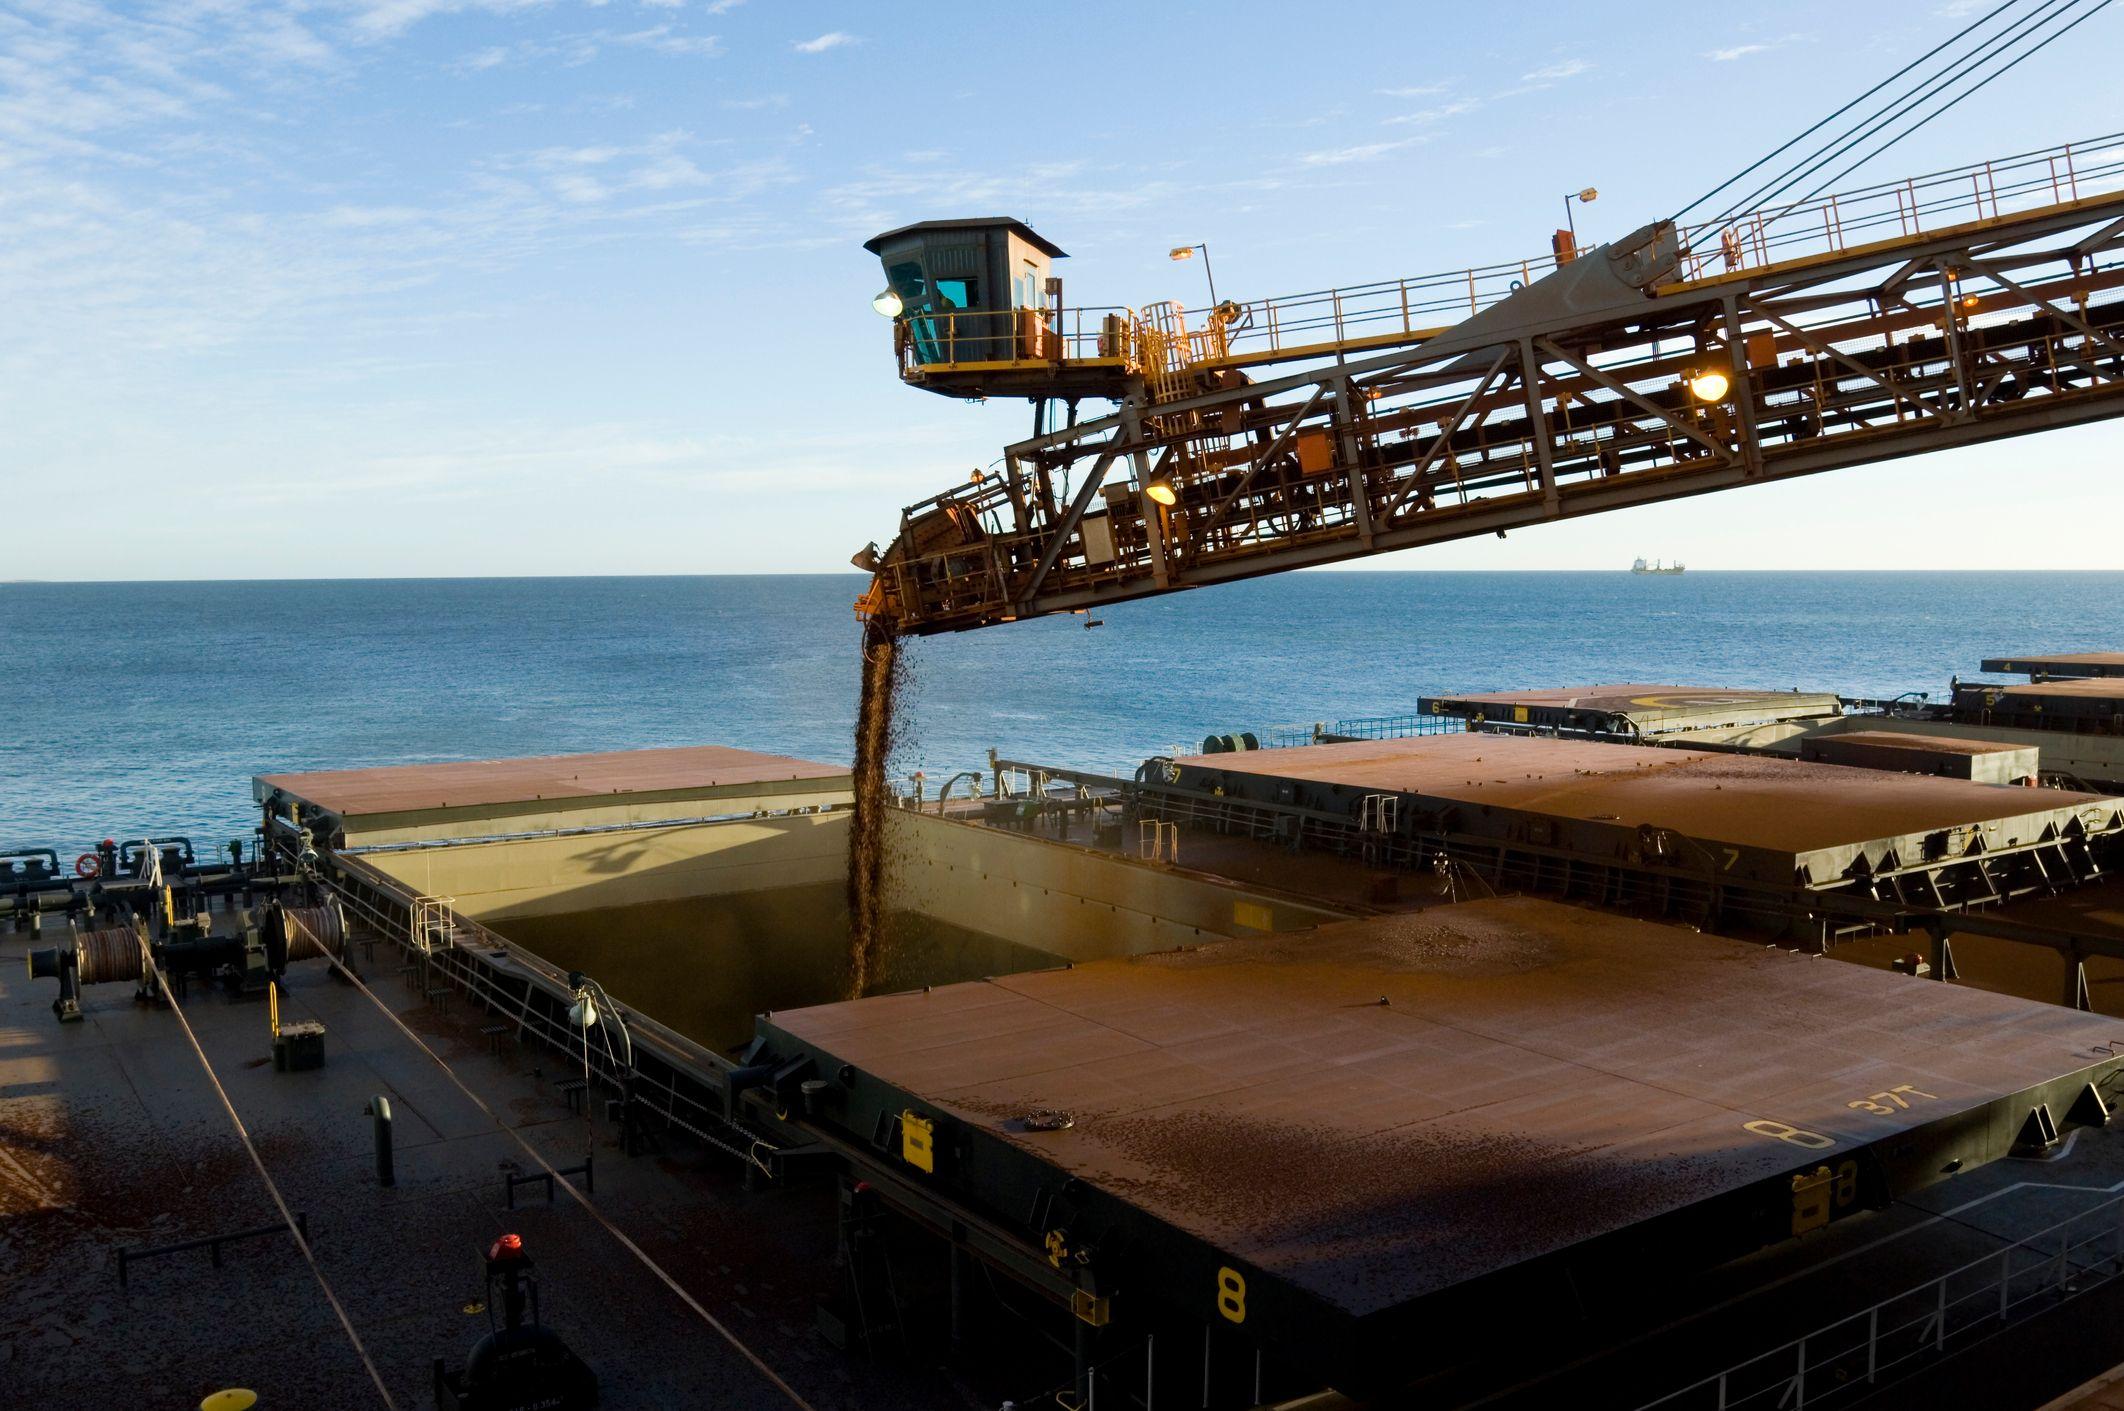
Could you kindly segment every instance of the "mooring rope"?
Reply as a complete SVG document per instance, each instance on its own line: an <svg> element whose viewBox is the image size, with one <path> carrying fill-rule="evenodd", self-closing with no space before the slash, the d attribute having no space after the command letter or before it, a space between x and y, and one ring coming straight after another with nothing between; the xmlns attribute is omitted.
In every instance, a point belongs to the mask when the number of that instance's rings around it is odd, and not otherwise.
<svg viewBox="0 0 2124 1411"><path fill-rule="evenodd" d="M268 1193L385 1406L392 1411L400 1411L346 1311L321 1268L307 1240L260 1155L246 1127L199 1042L165 977L149 960L147 967L207 1076Z"/></svg>
<svg viewBox="0 0 2124 1411"><path fill-rule="evenodd" d="M634 1241L592 1204L586 1196L460 1078L456 1071L417 1034L340 959L329 956L331 965L380 1011L409 1040L440 1068L453 1085L528 1155L557 1187L564 1190L612 1237L801 1411L816 1411L808 1401Z"/></svg>

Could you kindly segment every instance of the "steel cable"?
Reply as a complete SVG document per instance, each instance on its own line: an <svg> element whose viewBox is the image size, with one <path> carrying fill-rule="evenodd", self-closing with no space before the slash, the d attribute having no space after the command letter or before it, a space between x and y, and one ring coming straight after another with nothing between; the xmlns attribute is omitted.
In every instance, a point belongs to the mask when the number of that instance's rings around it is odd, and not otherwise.
<svg viewBox="0 0 2124 1411"><path fill-rule="evenodd" d="M2115 0L2098 0L2093 6L2001 67L1986 75L1974 84L1826 181L1795 204L1814 199L1851 172L1929 123L1967 98L2108 7Z"/></svg>
<svg viewBox="0 0 2124 1411"><path fill-rule="evenodd" d="M1789 173L1775 185L1713 219L1721 223L1777 198L1882 129L1897 122L1948 87L1976 73L2040 29L2042 25L2066 13L2081 0L2043 0L2038 9L2000 33L1984 40L1977 49L1956 59L1947 69L1926 79L1920 85L1863 121L1868 124L1841 137L1840 144L1820 152L1810 163ZM1882 144L1805 197L1794 200L1776 214L1782 216L1901 140L1920 123ZM1978 88L2046 46L2057 35L2053 33L1980 81Z"/></svg>
<svg viewBox="0 0 2124 1411"><path fill-rule="evenodd" d="M342 951L344 944L341 920L337 912L330 906L287 908L283 912L286 928L287 958L291 963L311 959L335 957Z"/></svg>
<svg viewBox="0 0 2124 1411"><path fill-rule="evenodd" d="M704 1306L642 1248L595 1207L582 1192L529 1143L516 1128L504 1122L453 1070L449 1063L442 1058L360 979L348 966L334 956L329 963L383 1014L399 1031L439 1067L454 1086L528 1155L558 1188L565 1190L599 1225L801 1411L815 1411L808 1401Z"/></svg>
<svg viewBox="0 0 2124 1411"><path fill-rule="evenodd" d="M1703 194L1676 212L1671 219L1679 223L1682 217L1748 176L1900 78L1982 25L2013 4L2015 0L2004 0L1997 7L1839 108L1738 173Z"/></svg>
<svg viewBox="0 0 2124 1411"><path fill-rule="evenodd" d="M1806 154L1774 178L1709 219L1712 224L1723 223L1772 201L1884 126L1893 123L1945 86L1993 59L2063 7L2068 8L2079 0L2040 0L2034 12L2010 21L2001 31L1981 38L1968 52L1952 57L1937 71L1924 76Z"/></svg>
<svg viewBox="0 0 2124 1411"><path fill-rule="evenodd" d="M309 1243L262 1159L248 1131L167 983L150 961L149 969L222 1105L279 1214L387 1409L399 1411L397 1402L388 1389L346 1311L318 1263Z"/></svg>
<svg viewBox="0 0 2124 1411"><path fill-rule="evenodd" d="M79 978L83 985L137 979L141 976L144 962L141 942L136 932L127 926L84 931L78 934Z"/></svg>

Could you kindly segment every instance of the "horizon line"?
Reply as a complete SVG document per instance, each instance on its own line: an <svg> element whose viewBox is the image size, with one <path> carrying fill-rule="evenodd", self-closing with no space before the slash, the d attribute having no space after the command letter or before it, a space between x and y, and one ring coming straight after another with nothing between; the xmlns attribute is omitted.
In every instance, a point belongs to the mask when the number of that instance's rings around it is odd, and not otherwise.
<svg viewBox="0 0 2124 1411"><path fill-rule="evenodd" d="M263 575L239 577L75 579L71 578L0 578L0 587L168 586L175 585L491 582L655 581L726 579L829 578L865 581L870 575L844 570L768 570L728 573L662 573L468 574L436 575L366 574L293 577ZM1928 568L1768 567L1688 568L1679 577L1733 574L1911 575L1926 574L2124 574L2124 567L2011 567L1965 566ZM1638 576L1628 568L1366 568L1319 566L1261 578L1311 574L1376 575L1561 575ZM1239 579L1228 583L1191 586L1222 587L1261 579Z"/></svg>

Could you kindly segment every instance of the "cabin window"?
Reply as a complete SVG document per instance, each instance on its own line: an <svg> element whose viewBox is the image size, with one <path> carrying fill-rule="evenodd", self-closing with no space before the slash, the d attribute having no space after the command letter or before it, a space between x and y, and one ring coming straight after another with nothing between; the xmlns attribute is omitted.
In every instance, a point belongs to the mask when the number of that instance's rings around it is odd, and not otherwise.
<svg viewBox="0 0 2124 1411"><path fill-rule="evenodd" d="M970 278L948 278L936 280L936 291L946 306L957 309L973 308L979 303L978 280Z"/></svg>
<svg viewBox="0 0 2124 1411"><path fill-rule="evenodd" d="M909 306L915 305L926 292L926 284L921 265L913 260L892 264L887 267L887 278L889 284Z"/></svg>

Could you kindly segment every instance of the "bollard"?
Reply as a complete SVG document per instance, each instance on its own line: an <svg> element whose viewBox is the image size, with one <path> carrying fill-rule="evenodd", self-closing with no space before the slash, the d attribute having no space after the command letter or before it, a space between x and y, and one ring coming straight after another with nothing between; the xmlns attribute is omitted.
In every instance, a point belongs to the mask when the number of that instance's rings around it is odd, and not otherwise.
<svg viewBox="0 0 2124 1411"><path fill-rule="evenodd" d="M395 1178L391 1107L386 1097L378 1094L364 1111L372 1117L377 1182L382 1188L395 1186Z"/></svg>

